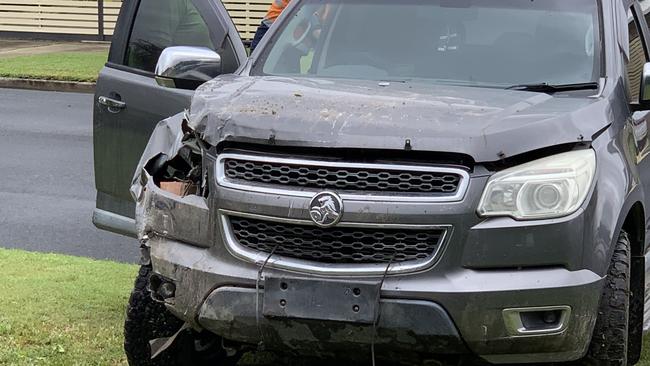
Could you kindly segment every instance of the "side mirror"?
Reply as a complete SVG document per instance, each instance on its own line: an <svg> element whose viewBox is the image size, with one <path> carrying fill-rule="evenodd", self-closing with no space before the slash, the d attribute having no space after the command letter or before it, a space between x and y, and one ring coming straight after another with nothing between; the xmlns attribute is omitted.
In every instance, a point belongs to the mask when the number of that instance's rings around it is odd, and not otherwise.
<svg viewBox="0 0 650 366"><path fill-rule="evenodd" d="M650 110L650 63L645 63L641 77L639 97L639 101L638 110Z"/></svg>
<svg viewBox="0 0 650 366"><path fill-rule="evenodd" d="M199 47L175 46L164 49L159 58L155 71L155 80L160 86L172 88L187 89L191 90L221 74L222 70L221 58L219 54L209 48Z"/></svg>

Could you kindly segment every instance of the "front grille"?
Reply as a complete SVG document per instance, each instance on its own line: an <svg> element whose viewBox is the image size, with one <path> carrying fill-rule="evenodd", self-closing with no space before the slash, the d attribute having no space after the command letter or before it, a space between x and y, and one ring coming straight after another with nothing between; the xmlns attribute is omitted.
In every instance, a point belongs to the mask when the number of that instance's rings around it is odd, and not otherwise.
<svg viewBox="0 0 650 366"><path fill-rule="evenodd" d="M298 187L325 190L341 190L371 192L423 193L443 195L453 195L457 193L462 179L460 174L448 172L407 170L399 170L387 169L378 164L378 168L352 167L342 164L338 166L317 165L317 161L314 165L298 164L291 164L283 162L263 161L228 158L224 161L224 173L227 178L250 182L290 187Z"/></svg>
<svg viewBox="0 0 650 366"><path fill-rule="evenodd" d="M312 226L272 222L246 218L230 217L230 222L234 236L241 245L253 250L269 253L277 246L274 254L281 256L330 264L352 264L395 263L426 260L434 256L445 234L445 228L429 229L377 229L340 227L336 228L320 228Z"/></svg>

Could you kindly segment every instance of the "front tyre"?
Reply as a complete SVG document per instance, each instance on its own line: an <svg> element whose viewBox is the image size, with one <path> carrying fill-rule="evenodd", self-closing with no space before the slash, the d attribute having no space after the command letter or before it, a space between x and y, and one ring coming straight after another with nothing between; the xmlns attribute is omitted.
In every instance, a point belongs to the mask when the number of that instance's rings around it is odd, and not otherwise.
<svg viewBox="0 0 650 366"><path fill-rule="evenodd" d="M240 355L229 356L222 346L221 338L206 332L198 333L191 330L185 331L178 336L172 346L163 352L152 361L149 340L173 336L182 327L184 323L168 311L164 305L152 299L148 286L152 270L151 266L142 266L136 279L134 287L129 300L124 329L124 347L129 366L159 366L186 365L191 366L212 365L227 366L236 364Z"/></svg>
<svg viewBox="0 0 650 366"><path fill-rule="evenodd" d="M606 366L626 366L628 361L628 343L630 300L630 278L631 270L630 243L627 233L621 232L618 239L602 292L598 314L587 356L583 360L583 365Z"/></svg>

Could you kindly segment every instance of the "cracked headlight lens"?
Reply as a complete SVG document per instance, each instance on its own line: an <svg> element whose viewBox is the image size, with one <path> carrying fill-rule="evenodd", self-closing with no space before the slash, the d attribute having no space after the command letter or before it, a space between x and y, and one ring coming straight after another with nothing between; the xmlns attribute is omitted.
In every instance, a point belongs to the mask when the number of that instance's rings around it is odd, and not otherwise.
<svg viewBox="0 0 650 366"><path fill-rule="evenodd" d="M483 217L498 216L508 216L522 220L555 218L564 216L574 213L584 202L590 190L596 170L596 164L595 151L588 149L559 154L514 167L497 173L490 178L482 196L478 209L478 214Z"/></svg>

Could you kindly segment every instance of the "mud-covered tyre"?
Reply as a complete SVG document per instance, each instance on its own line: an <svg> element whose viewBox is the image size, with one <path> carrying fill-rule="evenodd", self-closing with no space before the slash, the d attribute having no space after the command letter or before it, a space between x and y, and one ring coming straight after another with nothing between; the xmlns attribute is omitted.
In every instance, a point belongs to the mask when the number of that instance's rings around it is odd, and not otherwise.
<svg viewBox="0 0 650 366"><path fill-rule="evenodd" d="M630 243L628 235L622 231L617 242L602 292L598 314L587 356L582 361L582 365L606 366L625 366L628 362L628 342L630 299L630 276L631 270Z"/></svg>
<svg viewBox="0 0 650 366"><path fill-rule="evenodd" d="M223 349L221 339L211 334L198 333L188 330L179 335L171 347L152 360L149 340L173 336L182 327L184 323L168 311L164 305L152 299L148 287L149 280L152 270L150 266L141 266L128 304L124 329L124 347L127 359L130 366L210 365L228 366L236 364L240 355L229 356Z"/></svg>

